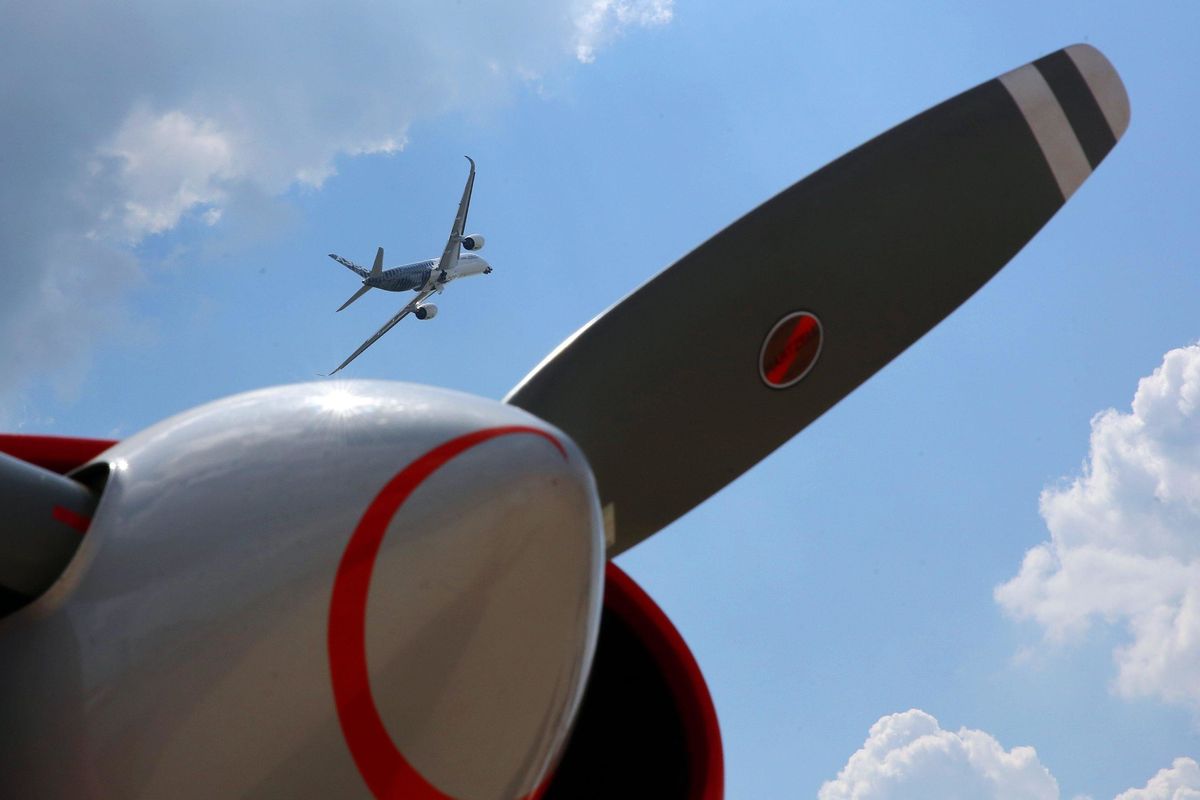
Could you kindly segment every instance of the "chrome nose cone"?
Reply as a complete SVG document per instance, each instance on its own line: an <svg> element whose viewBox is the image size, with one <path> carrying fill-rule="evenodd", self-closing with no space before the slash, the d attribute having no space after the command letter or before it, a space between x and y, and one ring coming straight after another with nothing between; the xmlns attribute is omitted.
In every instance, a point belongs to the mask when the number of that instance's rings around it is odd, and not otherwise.
<svg viewBox="0 0 1200 800"><path fill-rule="evenodd" d="M42 754L45 740L68 742L79 731L110 730L136 713L143 724L120 740L125 756L157 767L149 795L239 796L256 792L300 797L319 784L331 795L479 798L530 796L562 747L580 702L599 629L604 569L603 520L593 477L582 453L564 434L512 405L428 387L380 381L330 381L262 389L196 408L121 441L103 459L116 466L92 521L38 625L5 629L0 655L0 682L22 688L23 702L0 701L0 797L23 796L25 786L75 787L61 766L92 762L69 745L53 759L13 754ZM86 649L76 631L99 631L113 613L137 647ZM84 690L91 657L99 658L122 690L94 699ZM117 797L138 794L140 783L118 770L101 776ZM35 716L39 698L52 698L65 713Z"/></svg>

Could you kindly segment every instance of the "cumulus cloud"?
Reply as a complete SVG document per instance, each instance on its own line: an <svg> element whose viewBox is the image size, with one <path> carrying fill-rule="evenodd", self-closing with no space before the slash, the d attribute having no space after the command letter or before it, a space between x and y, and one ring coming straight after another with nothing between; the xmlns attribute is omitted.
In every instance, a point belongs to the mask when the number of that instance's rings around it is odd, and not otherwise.
<svg viewBox="0 0 1200 800"><path fill-rule="evenodd" d="M895 798L938 798L972 800L1057 800L1060 792L1056 780L1039 761L1034 747L1019 746L1006 751L995 738L983 731L962 728L957 732L943 730L936 719L924 711L913 709L883 717L874 724L863 747L851 756L836 778L823 784L818 794L819 800L881 800Z"/></svg>
<svg viewBox="0 0 1200 800"><path fill-rule="evenodd" d="M1044 490L1039 505L1051 539L1027 551L1018 575L996 589L995 599L1013 616L1038 621L1048 639L1060 641L1084 635L1093 622L1122 626L1128 637L1114 652L1116 690L1125 697L1153 697L1200 712L1200 344L1169 351L1153 374L1141 380L1128 413L1110 409L1093 417L1089 453L1082 474L1067 485Z"/></svg>
<svg viewBox="0 0 1200 800"><path fill-rule="evenodd" d="M673 0L562 0L465 6L436 0L305 2L271 6L224 1L163 3L141 0L115 5L70 1L53 4L16 4L6 10L0 65L0 241L6 243L0 278L0 397L13 399L15 390L49 369L77 375L86 363L89 344L113 329L106 321L123 317L122 298L142 274L132 250L147 237L166 232L187 221L210 226L229 217L242 197L276 196L297 184L319 187L335 170L337 157L399 151L413 122L451 112L489 107L521 85L577 60L590 62L599 48L631 28L663 24L671 19Z"/></svg>
<svg viewBox="0 0 1200 800"><path fill-rule="evenodd" d="M983 731L961 728L957 733L943 730L934 717L918 708L882 717L872 726L864 746L852 755L836 778L822 784L817 800L901 800L923 798L978 800L1058 800L1061 796L1057 780L1039 761L1035 748L1020 745L1007 751L993 736ZM1142 788L1132 788L1121 793L1113 800L1200 800L1200 766L1192 758L1180 757L1168 768L1160 771Z"/></svg>
<svg viewBox="0 0 1200 800"><path fill-rule="evenodd" d="M147 235L160 233L177 225L184 213L198 205L210 206L209 211L219 211L219 205L225 198L224 185L239 173L235 160L235 144L210 120L197 120L178 110L156 115L143 108L136 108L126 119L109 144L100 147L99 155L113 164L117 188L111 200L120 206L103 210L99 218L119 227L128 241L136 243ZM98 161L92 168L95 173L102 169ZM210 218L210 224L219 220L219 215Z"/></svg>
<svg viewBox="0 0 1200 800"><path fill-rule="evenodd" d="M576 56L581 62L589 63L594 60L596 50L627 28L633 26L649 27L669 23L673 16L673 0L590 0L576 19L577 32L575 50Z"/></svg>
<svg viewBox="0 0 1200 800"><path fill-rule="evenodd" d="M1118 795L1114 800L1200 800L1200 765L1194 759L1183 757L1175 759L1172 767L1160 771L1142 788L1130 789Z"/></svg>

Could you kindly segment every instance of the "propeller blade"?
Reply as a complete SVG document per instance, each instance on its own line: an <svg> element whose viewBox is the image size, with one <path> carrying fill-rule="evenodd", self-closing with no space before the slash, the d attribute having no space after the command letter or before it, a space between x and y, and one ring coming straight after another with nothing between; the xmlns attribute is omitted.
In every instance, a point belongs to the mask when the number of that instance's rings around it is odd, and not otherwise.
<svg viewBox="0 0 1200 800"><path fill-rule="evenodd" d="M566 431L586 453L596 476L615 555L658 531L748 470L887 364L978 290L1033 237L1086 178L1126 130L1130 107L1121 81L1105 57L1089 45L1075 45L998 77L928 110L848 153L747 214L578 331L529 374L506 399Z"/></svg>

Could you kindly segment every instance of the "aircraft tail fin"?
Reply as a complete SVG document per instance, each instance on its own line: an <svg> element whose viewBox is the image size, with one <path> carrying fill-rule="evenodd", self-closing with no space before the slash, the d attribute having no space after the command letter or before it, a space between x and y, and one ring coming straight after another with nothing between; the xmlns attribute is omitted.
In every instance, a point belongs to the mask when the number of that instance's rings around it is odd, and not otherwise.
<svg viewBox="0 0 1200 800"><path fill-rule="evenodd" d="M351 297L340 306L337 310L339 312L347 307L359 298L373 287L364 284L359 290L354 293Z"/></svg>
<svg viewBox="0 0 1200 800"><path fill-rule="evenodd" d="M369 273L366 269L359 265L334 253L329 253L329 257L357 274L364 279L368 277Z"/></svg>
<svg viewBox="0 0 1200 800"><path fill-rule="evenodd" d="M376 277L382 274L383 264L383 259L384 251L382 247L379 247L373 264L369 276Z"/></svg>

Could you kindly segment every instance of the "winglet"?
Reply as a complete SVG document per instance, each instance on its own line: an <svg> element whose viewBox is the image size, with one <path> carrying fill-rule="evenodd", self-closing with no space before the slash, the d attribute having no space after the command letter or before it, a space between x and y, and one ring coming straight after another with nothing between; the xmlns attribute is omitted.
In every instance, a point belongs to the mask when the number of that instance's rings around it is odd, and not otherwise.
<svg viewBox="0 0 1200 800"><path fill-rule="evenodd" d="M471 168L471 169L472 174L475 170L475 163L473 159L469 156L463 156L470 162Z"/></svg>

